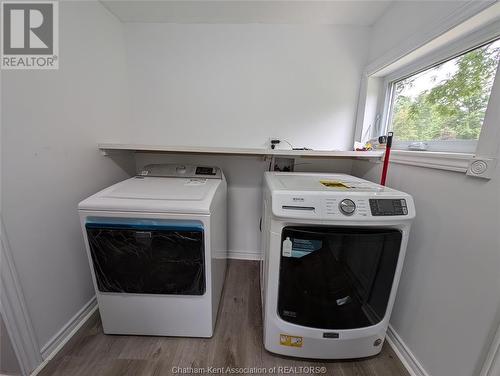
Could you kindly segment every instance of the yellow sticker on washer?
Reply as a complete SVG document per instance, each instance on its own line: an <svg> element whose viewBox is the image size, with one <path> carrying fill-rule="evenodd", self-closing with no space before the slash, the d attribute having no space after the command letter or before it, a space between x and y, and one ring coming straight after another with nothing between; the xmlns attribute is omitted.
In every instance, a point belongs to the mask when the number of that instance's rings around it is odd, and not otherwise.
<svg viewBox="0 0 500 376"><path fill-rule="evenodd" d="M294 336L282 334L280 334L280 344L284 346L297 347L302 347L303 345L303 337L298 336Z"/></svg>
<svg viewBox="0 0 500 376"><path fill-rule="evenodd" d="M320 180L320 183L325 186L330 188L345 189L349 189L352 188L348 185L340 181L326 180Z"/></svg>

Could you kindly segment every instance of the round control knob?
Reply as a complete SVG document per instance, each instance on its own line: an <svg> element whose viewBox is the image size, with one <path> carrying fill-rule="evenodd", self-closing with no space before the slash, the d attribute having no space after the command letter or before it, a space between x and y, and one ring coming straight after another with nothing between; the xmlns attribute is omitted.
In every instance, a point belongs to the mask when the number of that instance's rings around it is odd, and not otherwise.
<svg viewBox="0 0 500 376"><path fill-rule="evenodd" d="M339 207L340 211L345 215L352 215L354 212L356 208L356 207L355 203L351 200L349 199L345 199L340 202Z"/></svg>

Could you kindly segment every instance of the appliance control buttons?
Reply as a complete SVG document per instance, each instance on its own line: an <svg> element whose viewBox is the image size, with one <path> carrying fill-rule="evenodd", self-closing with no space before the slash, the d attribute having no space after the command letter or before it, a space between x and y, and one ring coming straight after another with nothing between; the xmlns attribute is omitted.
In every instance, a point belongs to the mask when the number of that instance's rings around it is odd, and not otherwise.
<svg viewBox="0 0 500 376"><path fill-rule="evenodd" d="M352 215L354 212L356 208L356 207L355 203L351 200L349 199L345 199L340 202L339 207L340 211L345 215Z"/></svg>
<svg viewBox="0 0 500 376"><path fill-rule="evenodd" d="M180 166L176 167L176 172L179 174L185 174L186 172L186 167L184 166Z"/></svg>

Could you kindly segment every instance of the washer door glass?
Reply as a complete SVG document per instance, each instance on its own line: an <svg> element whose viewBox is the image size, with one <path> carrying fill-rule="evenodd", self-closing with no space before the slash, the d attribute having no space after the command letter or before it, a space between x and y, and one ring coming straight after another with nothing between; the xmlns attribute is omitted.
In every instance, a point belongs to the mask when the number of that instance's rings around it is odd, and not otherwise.
<svg viewBox="0 0 500 376"><path fill-rule="evenodd" d="M89 217L85 224L94 273L99 291L116 293L159 294L203 295L205 291L204 242L204 232L201 222L194 221Z"/></svg>
<svg viewBox="0 0 500 376"><path fill-rule="evenodd" d="M327 329L349 329L371 326L381 321L385 314L392 287L401 245L402 235L397 229L377 229L330 227L285 227L282 232L282 243L280 263L278 314L285 321L308 327Z"/></svg>

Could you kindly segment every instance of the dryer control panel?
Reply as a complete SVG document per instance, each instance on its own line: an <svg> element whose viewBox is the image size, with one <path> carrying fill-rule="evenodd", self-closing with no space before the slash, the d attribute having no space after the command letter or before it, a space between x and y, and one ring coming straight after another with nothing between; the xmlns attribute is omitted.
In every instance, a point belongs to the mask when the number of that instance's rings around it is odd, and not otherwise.
<svg viewBox="0 0 500 376"><path fill-rule="evenodd" d="M222 177L221 171L218 167L210 166L179 165L173 164L151 164L144 167L142 171L138 174L141 176L166 177L189 178L204 178L221 179Z"/></svg>

